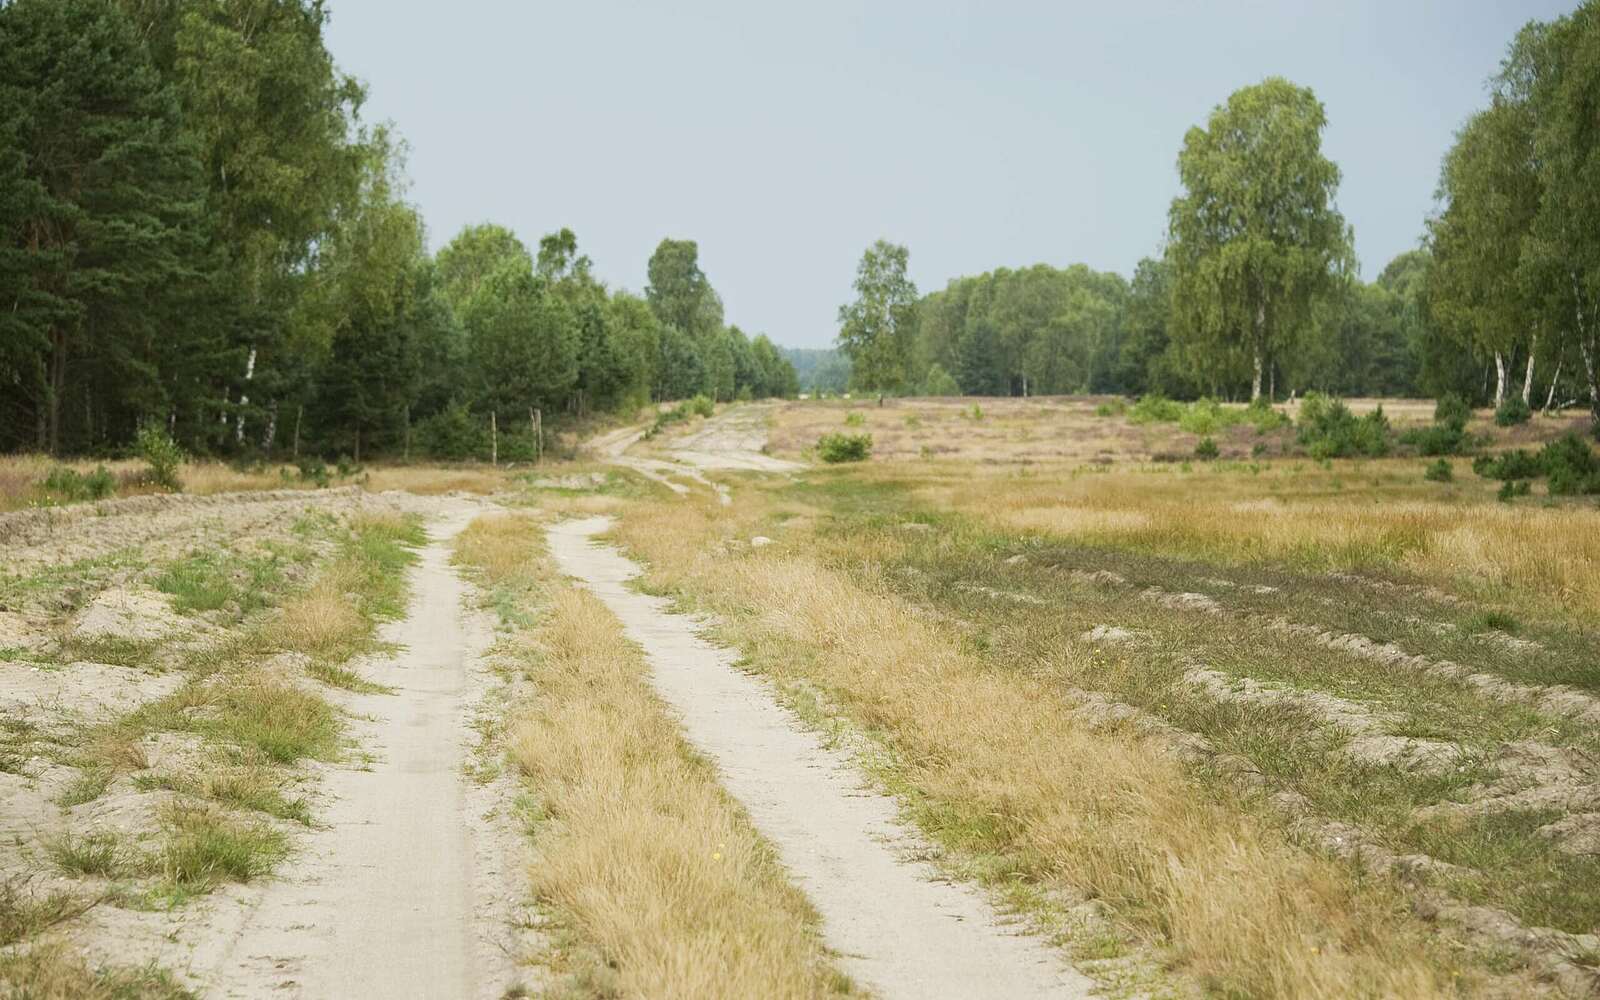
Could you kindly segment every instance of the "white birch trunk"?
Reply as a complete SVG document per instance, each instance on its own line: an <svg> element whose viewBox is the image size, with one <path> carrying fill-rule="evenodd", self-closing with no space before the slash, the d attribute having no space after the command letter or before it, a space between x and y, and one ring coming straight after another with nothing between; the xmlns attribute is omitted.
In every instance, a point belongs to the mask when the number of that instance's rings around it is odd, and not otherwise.
<svg viewBox="0 0 1600 1000"><path fill-rule="evenodd" d="M1507 362L1503 353L1497 350L1494 354L1496 377L1495 405L1497 409L1504 403L1506 395L1507 377Z"/></svg>
<svg viewBox="0 0 1600 1000"><path fill-rule="evenodd" d="M256 347L252 346L249 353L244 378L246 385L253 379L253 373L257 357ZM236 444L242 444L246 425L242 411L236 418ZM239 404L241 409L247 405L249 400L248 394L242 390Z"/></svg>
<svg viewBox="0 0 1600 1000"><path fill-rule="evenodd" d="M1523 402L1531 408L1531 395L1533 387L1535 368L1535 361L1538 339L1536 334L1530 342L1522 395Z"/></svg>

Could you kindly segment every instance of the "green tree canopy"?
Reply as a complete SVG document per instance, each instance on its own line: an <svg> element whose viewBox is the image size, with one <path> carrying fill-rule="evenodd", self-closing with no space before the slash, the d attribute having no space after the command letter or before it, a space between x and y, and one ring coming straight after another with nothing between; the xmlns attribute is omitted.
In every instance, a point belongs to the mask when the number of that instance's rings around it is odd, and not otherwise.
<svg viewBox="0 0 1600 1000"><path fill-rule="evenodd" d="M1205 127L1190 128L1177 161L1184 193L1173 200L1169 216L1168 253L1173 269L1176 328L1218 372L1251 371L1252 398L1260 397L1267 364L1309 325L1316 302L1334 291L1353 260L1351 231L1334 205L1340 170L1321 153L1321 133L1327 123L1323 107L1311 91L1276 77L1237 91L1213 111Z"/></svg>
<svg viewBox="0 0 1600 1000"><path fill-rule="evenodd" d="M0 134L8 140L0 150L5 192L0 195L0 231L6 243L0 267L8 285L0 363L10 367L10 383L35 425L34 445L56 452L64 446L84 448L129 436L140 418L167 419L170 402L160 366L168 339L195 328L180 306L201 278L199 211L203 194L194 147L184 132L177 102L152 65L133 24L119 8L102 0L19 0L0 7ZM62 416L70 394L72 425Z"/></svg>
<svg viewBox="0 0 1600 1000"><path fill-rule="evenodd" d="M880 239L865 251L858 267L854 288L857 294L855 301L840 307L838 343L852 363L852 385L867 391L894 391L906 386L911 348L916 328L917 290L907 273L909 253L907 248Z"/></svg>
<svg viewBox="0 0 1600 1000"><path fill-rule="evenodd" d="M692 240L663 239L652 254L647 266L648 282L645 296L659 321L694 337L708 336L720 330L723 318L722 303L698 263L698 244Z"/></svg>

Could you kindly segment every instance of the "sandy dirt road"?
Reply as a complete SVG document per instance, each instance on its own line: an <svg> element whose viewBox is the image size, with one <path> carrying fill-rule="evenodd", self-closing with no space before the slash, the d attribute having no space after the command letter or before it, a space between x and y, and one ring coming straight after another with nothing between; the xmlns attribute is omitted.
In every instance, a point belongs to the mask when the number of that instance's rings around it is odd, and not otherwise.
<svg viewBox="0 0 1600 1000"><path fill-rule="evenodd" d="M524 876L514 834L483 822L485 805L462 771L471 732L467 723L478 659L491 641L491 630L463 609L465 586L450 565L448 542L479 511L476 504L460 503L430 526L430 541L420 554L408 616L384 629L383 638L404 647L388 661L375 664L367 675L394 687L395 694L351 697L345 705L354 718L355 758L349 766L328 771L323 784L330 800L318 824L269 886L242 926L226 940L202 942L194 958L210 996L236 998L499 998L517 981L507 934Z"/></svg>
<svg viewBox="0 0 1600 1000"><path fill-rule="evenodd" d="M766 455L761 451L768 441L767 421L775 403L752 403L732 407L720 415L708 420L693 432L673 442L671 454L679 462L700 469L728 469L783 473L795 472L804 468L803 464Z"/></svg>
<svg viewBox="0 0 1600 1000"><path fill-rule="evenodd" d="M764 683L734 668L735 654L698 638L692 618L667 613L665 600L638 593L626 586L639 567L613 549L591 541L610 524L606 517L561 522L549 531L550 548L561 569L587 587L622 620L628 636L644 648L658 693L680 714L688 740L718 765L726 789L744 804L758 829L776 846L785 865L823 916L825 941L841 956L842 968L884 1000L904 998L1072 998L1089 996L1093 985L1047 945L1010 927L977 891L946 881L926 862L906 860L918 842L897 820L894 800L871 791L845 756L829 749L776 702Z"/></svg>
<svg viewBox="0 0 1600 1000"><path fill-rule="evenodd" d="M673 442L669 460L631 454L630 449L641 441L646 430L642 427L622 428L597 437L588 446L606 462L635 471L682 496L691 490L681 479L712 489L724 505L732 501L728 486L705 477L705 470L730 470L790 473L803 469L804 465L762 454L767 438L767 418L774 404L752 403L733 406L706 422L694 431Z"/></svg>

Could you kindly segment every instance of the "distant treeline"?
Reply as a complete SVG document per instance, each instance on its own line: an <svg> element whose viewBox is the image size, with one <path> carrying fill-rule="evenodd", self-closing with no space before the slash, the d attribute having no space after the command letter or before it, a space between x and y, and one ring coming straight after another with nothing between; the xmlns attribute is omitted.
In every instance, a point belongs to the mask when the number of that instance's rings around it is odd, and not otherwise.
<svg viewBox="0 0 1600 1000"><path fill-rule="evenodd" d="M1512 397L1538 408L1588 402L1600 431L1600 26L1600 0L1589 0L1553 23L1531 22L1519 32L1491 86L1490 106L1470 119L1443 160L1436 213L1428 219L1419 249L1399 255L1369 284L1356 275L1352 231L1335 205L1341 171L1320 152L1326 111L1310 90L1275 77L1237 91L1185 135L1177 161L1182 193L1172 201L1164 252L1139 262L1131 281L1079 265L1058 269L1045 265L954 279L942 290L921 298L907 276L907 249L881 240L866 251L858 269L855 300L840 309L839 345L852 361L852 386L865 390L1009 395L1076 392L1159 393L1174 397L1273 398L1315 390L1340 395L1445 395L1503 406Z"/></svg>
<svg viewBox="0 0 1600 1000"><path fill-rule="evenodd" d="M851 369L849 358L836 348L779 348L795 369L800 391L814 395L844 393L849 388Z"/></svg>
<svg viewBox="0 0 1600 1000"><path fill-rule="evenodd" d="M535 410L547 421L662 398L791 395L799 388L793 370L769 341L724 324L720 300L700 270L693 241L664 240L652 258L644 297L604 287L566 229L543 238L535 252L497 225L469 227L436 256L428 254L424 221L404 197L403 146L385 127L362 123L363 86L338 70L324 43L324 0L14 0L0 4L0 449L103 454L125 447L141 426L156 425L192 451L223 454L471 454L493 413L502 427L526 429Z"/></svg>

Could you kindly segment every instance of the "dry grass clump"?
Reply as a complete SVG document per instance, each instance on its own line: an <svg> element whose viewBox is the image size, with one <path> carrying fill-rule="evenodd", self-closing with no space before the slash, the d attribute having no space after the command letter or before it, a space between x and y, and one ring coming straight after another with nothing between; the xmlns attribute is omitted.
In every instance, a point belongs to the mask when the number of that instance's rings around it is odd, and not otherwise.
<svg viewBox="0 0 1600 1000"><path fill-rule="evenodd" d="M17 1000L194 1000L195 994L179 986L168 973L153 966L138 968L93 968L62 940L39 944L27 950L0 955L0 995Z"/></svg>
<svg viewBox="0 0 1600 1000"><path fill-rule="evenodd" d="M32 937L50 927L84 913L92 906L92 902L64 892L36 893L30 889L27 878L19 876L0 877L0 949Z"/></svg>
<svg viewBox="0 0 1600 1000"><path fill-rule="evenodd" d="M816 934L817 917L734 803L720 790L710 769L693 757L662 707L646 687L644 663L602 604L588 594L568 589L557 596L537 638L543 654L531 672L540 694L513 723L509 752L532 784L548 817L536 835L541 859L532 873L538 893L570 921L575 933L602 953L605 967L576 971L603 995L675 998L813 997L834 992L845 983L826 964Z"/></svg>
<svg viewBox="0 0 1600 1000"><path fill-rule="evenodd" d="M365 632L366 623L354 601L349 596L349 572L330 571L324 574L308 591L286 603L281 616L272 629L273 641L285 649L303 653L314 658L335 656Z"/></svg>
<svg viewBox="0 0 1600 1000"><path fill-rule="evenodd" d="M429 466L397 465L372 467L367 472L366 488L373 491L398 490L420 495L438 495L457 491L478 494L490 494L505 489L508 477L505 471L493 466Z"/></svg>
<svg viewBox="0 0 1600 1000"><path fill-rule="evenodd" d="M960 637L924 619L883 585L858 582L815 558L763 551L735 561L707 554L713 522L690 504L655 505L624 519L618 534L636 552L652 561L654 582L684 588L727 617L751 663L784 679L802 679L835 694L862 727L887 734L900 756L893 780L911 790L919 819L943 842L1006 859L1002 868L1012 878L1061 882L1106 901L1125 924L1171 946L1184 968L1220 994L1268 997L1428 997L1456 995L1459 983L1440 963L1398 889L1380 882L1358 883L1341 864L1299 848L1243 802L1225 800L1199 787L1164 748L1138 738L1090 731L1075 719L1076 702L1057 684L1024 670L999 673L960 651Z"/></svg>
<svg viewBox="0 0 1600 1000"><path fill-rule="evenodd" d="M1428 498L1438 490L1422 481L1411 460L1357 464L1342 463L1329 470L1293 466L1270 470L1196 473L1135 471L1077 475L1061 469L1023 477L995 475L923 482L917 496L938 507L976 516L1005 527L1070 537L1075 540L1228 563L1283 563L1305 570L1402 570L1465 592L1542 604L1552 603L1584 616L1600 611L1600 512L1591 505L1540 507L1463 502L1477 497ZM1492 488L1476 483L1466 485L1489 498Z"/></svg>
<svg viewBox="0 0 1600 1000"><path fill-rule="evenodd" d="M536 518L531 514L512 513L478 516L456 538L454 545L454 560L471 567L481 574L481 582L492 588L536 578L543 549Z"/></svg>

